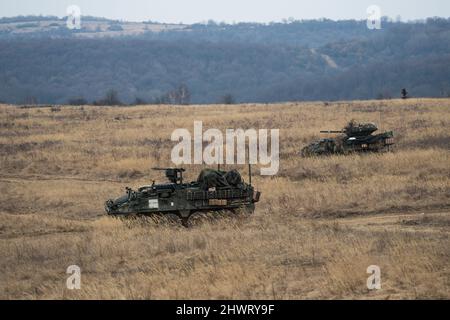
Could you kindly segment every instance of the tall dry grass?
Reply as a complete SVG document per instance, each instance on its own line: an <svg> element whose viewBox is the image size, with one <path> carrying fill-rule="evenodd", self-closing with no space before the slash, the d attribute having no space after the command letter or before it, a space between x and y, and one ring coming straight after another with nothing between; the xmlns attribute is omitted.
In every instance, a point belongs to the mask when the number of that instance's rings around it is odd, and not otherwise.
<svg viewBox="0 0 450 320"><path fill-rule="evenodd" d="M450 182L449 149L450 99L412 99L404 101L363 101L328 103L291 103L272 105L200 106L148 106L128 108L96 107L67 107L56 113L50 109L22 109L11 106L0 106L0 283L0 298L52 299L133 298L155 299L168 298L276 298L449 298L449 209ZM205 128L280 128L280 171L276 177L254 177L253 182L263 194L254 216L249 218L223 219L187 229L138 220L122 221L104 217L103 200L119 195L127 184L134 187L158 177L149 168L170 165L171 133L175 128L187 128L192 131L194 120L202 120ZM301 159L298 155L300 148L313 139L320 138L319 130L340 128L351 119L381 123L381 129L395 131L397 144L393 153ZM382 272L382 291L369 291L366 287L366 267L372 264L380 265ZM65 289L66 269L72 263L82 268L82 289L73 291ZM188 179L194 179L201 168L189 165Z"/></svg>

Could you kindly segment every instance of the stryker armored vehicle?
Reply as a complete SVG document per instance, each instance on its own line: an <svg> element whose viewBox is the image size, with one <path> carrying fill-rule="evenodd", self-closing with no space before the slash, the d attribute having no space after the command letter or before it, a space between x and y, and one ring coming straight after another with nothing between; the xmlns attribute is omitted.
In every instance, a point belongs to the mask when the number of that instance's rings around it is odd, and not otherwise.
<svg viewBox="0 0 450 320"><path fill-rule="evenodd" d="M322 133L336 133L343 134L335 138L327 138L316 141L305 147L301 150L301 155L305 157L318 155L343 154L347 154L353 152L372 152L389 151L391 146L394 144L394 135L392 131L390 131L378 134L372 134L379 129L374 123L357 123L352 119L343 130L333 131L319 131Z"/></svg>
<svg viewBox="0 0 450 320"><path fill-rule="evenodd" d="M251 169L249 165L249 182L245 183L237 170L227 171L208 169L202 170L196 181L185 183L183 179L184 168L152 168L156 170L164 171L169 182L162 184L154 184L142 186L135 191L127 187L126 194L114 200L110 199L105 204L106 213L113 216L142 215L159 215L167 218L171 221L181 221L184 226L188 226L188 220L197 212L209 212L228 211L235 212L241 209L245 212L254 213L255 203L259 201L260 193L254 189L251 183Z"/></svg>

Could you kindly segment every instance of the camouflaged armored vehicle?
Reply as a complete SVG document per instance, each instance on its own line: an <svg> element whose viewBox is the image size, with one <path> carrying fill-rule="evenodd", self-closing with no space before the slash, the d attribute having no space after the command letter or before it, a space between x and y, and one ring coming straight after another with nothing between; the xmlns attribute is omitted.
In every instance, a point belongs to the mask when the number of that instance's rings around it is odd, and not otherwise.
<svg viewBox="0 0 450 320"><path fill-rule="evenodd" d="M335 154L347 154L353 152L372 152L389 151L391 146L394 144L394 136L392 131L390 131L378 134L372 134L379 129L374 123L357 123L352 119L343 130L333 131L319 131L322 133L338 133L343 135L333 138L327 138L316 141L305 147L301 151L301 155L305 157Z"/></svg>
<svg viewBox="0 0 450 320"><path fill-rule="evenodd" d="M188 221L196 212L216 212L225 210L234 212L240 209L252 214L255 208L255 203L259 201L260 194L251 184L251 170L249 166L249 182L245 183L237 170L227 171L208 169L203 169L196 181L185 183L183 179L184 168L154 168L154 170L164 170L169 182L162 184L154 184L142 186L135 191L127 187L126 194L114 200L110 199L105 204L105 209L108 214L114 216L141 215L161 215L172 221L180 221L187 227Z"/></svg>

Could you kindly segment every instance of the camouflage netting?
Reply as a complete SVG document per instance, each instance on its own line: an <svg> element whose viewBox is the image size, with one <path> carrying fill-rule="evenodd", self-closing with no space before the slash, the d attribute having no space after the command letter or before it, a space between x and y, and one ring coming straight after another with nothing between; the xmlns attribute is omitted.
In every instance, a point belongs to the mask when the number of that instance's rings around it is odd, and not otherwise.
<svg viewBox="0 0 450 320"><path fill-rule="evenodd" d="M201 186L204 190L214 187L228 187L232 186L236 187L242 184L242 179L240 174L237 170L225 171L210 169L203 169L198 177L197 182L199 182Z"/></svg>
<svg viewBox="0 0 450 320"><path fill-rule="evenodd" d="M344 129L345 133L349 136L356 135L356 136L363 135L369 135L378 130L377 126L375 124L371 123L356 123L356 121L355 120L351 120Z"/></svg>

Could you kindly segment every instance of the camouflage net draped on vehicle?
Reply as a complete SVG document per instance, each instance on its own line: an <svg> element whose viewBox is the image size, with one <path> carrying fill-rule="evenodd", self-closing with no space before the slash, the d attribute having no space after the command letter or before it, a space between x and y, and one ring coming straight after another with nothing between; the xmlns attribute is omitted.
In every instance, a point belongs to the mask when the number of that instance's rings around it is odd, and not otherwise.
<svg viewBox="0 0 450 320"><path fill-rule="evenodd" d="M239 187L242 183L242 178L240 174L237 170L225 171L210 169L203 169L199 175L197 181L200 185L202 189L207 190L214 187L230 187L228 186Z"/></svg>

